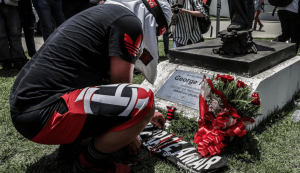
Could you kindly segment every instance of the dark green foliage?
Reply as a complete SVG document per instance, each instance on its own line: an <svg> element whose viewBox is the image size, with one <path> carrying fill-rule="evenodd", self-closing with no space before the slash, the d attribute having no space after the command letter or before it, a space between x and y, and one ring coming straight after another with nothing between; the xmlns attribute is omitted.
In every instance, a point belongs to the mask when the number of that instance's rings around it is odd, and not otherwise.
<svg viewBox="0 0 300 173"><path fill-rule="evenodd" d="M254 118L261 114L258 112L262 109L261 105L253 105L251 102L256 98L251 98L252 94L252 92L249 86L247 86L243 88L238 88L237 86L238 78L230 82L225 83L219 78L217 81L215 76L213 76L212 79L213 84L214 88L222 92L225 96L228 102L237 112L239 116L244 117L254 117ZM218 104L222 105L221 103Z"/></svg>
<svg viewBox="0 0 300 173"><path fill-rule="evenodd" d="M189 142L195 146L196 146L193 142L194 136L198 129L198 124L195 118L190 119L186 117L183 117L182 112L174 117L176 118L172 120L169 129L167 130L168 132L176 134L176 136L180 136L184 138L182 139L188 142Z"/></svg>
<svg viewBox="0 0 300 173"><path fill-rule="evenodd" d="M133 77L132 83L135 84L141 84L145 79L146 78L142 75L144 74L134 74Z"/></svg>

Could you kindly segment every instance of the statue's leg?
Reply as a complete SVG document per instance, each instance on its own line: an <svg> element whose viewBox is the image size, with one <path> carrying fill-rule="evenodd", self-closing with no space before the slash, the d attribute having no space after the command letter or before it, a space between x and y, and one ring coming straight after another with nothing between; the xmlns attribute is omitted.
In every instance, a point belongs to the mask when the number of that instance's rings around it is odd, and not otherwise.
<svg viewBox="0 0 300 173"><path fill-rule="evenodd" d="M231 21L231 23L228 27L227 30L230 31L235 30L240 31L238 30L246 29L248 26L248 19L249 21L248 15L248 11L247 7L246 0L228 0L230 17Z"/></svg>

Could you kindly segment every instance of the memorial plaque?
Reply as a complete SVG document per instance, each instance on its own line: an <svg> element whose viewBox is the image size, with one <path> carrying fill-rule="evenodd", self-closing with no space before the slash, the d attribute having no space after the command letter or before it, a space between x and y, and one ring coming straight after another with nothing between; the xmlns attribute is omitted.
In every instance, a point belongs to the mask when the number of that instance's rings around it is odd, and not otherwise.
<svg viewBox="0 0 300 173"><path fill-rule="evenodd" d="M156 97L160 98L181 104L199 110L199 99L200 89L202 81L204 75L202 74L185 71L180 70L176 70L170 77L162 86L158 91L156 94Z"/></svg>

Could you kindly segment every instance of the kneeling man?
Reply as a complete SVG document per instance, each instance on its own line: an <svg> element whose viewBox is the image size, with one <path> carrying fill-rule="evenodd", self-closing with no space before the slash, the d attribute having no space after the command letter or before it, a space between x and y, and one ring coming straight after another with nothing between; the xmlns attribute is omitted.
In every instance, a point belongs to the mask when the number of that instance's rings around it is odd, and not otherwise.
<svg viewBox="0 0 300 173"><path fill-rule="evenodd" d="M13 123L18 132L31 141L43 144L69 144L91 138L90 142L82 152L73 167L73 172L130 172L130 166L110 162L105 159L109 154L128 145L131 153L136 154L141 144L137 138L138 135L150 121L160 127L159 119L164 125L164 119L161 113L155 112L153 92L148 88L140 85L132 84L133 70L135 66L141 71L149 82L154 82L156 74L156 67L158 59L156 36L157 29L154 16L145 7L142 0L108 0L105 4L93 7L74 16L61 25L47 40L41 48L20 72L11 90L10 97L10 108ZM168 1L157 0L167 21L170 21L171 11Z"/></svg>

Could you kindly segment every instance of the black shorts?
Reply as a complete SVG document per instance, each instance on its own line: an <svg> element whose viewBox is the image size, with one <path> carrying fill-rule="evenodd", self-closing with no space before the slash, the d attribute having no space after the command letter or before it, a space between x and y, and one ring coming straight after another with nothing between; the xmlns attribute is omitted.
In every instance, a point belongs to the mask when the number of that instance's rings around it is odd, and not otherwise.
<svg viewBox="0 0 300 173"><path fill-rule="evenodd" d="M138 122L149 112L153 105L154 95L152 91L148 88L140 85L132 84L117 84L113 85L106 85L75 90L62 96L61 99L42 109L19 115L13 115L12 117L13 123L17 130L25 137L35 142L43 144L66 144L79 141L102 133L106 131L120 131L129 128Z"/></svg>

